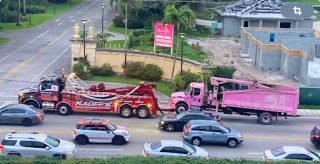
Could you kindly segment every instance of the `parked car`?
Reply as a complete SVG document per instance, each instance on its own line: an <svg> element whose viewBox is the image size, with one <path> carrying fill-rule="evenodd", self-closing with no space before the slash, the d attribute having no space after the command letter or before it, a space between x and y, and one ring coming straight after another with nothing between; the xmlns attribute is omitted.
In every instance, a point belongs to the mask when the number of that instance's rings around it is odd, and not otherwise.
<svg viewBox="0 0 320 164"><path fill-rule="evenodd" d="M130 137L130 134L127 128L113 124L107 120L100 118L86 118L79 120L75 130L74 131L72 135L73 140L74 140L80 145L84 145L88 143L112 143L116 145L122 145L129 141Z"/></svg>
<svg viewBox="0 0 320 164"><path fill-rule="evenodd" d="M184 141L178 140L161 140L156 142L150 143L146 143L144 144L144 148L142 154L145 156L175 156L194 157L199 157L209 159L209 154L205 149L195 146L191 145L188 143Z"/></svg>
<svg viewBox="0 0 320 164"><path fill-rule="evenodd" d="M315 146L320 147L320 126L315 126L312 130L311 129L310 140Z"/></svg>
<svg viewBox="0 0 320 164"><path fill-rule="evenodd" d="M159 124L158 122L160 128L165 130L168 132L179 131L183 131L183 126L191 120L220 120L220 117L218 117L214 115L199 111L186 111L188 112L184 112L177 115L175 114L170 114L166 115L161 118L160 117Z"/></svg>
<svg viewBox="0 0 320 164"><path fill-rule="evenodd" d="M34 157L40 155L51 157L55 157L61 159L74 158L76 155L76 148L74 143L68 141L60 140L46 134L42 134L34 132L29 133L11 132L6 135L1 143L0 149L1 155L9 156L10 155L15 155L23 157Z"/></svg>
<svg viewBox="0 0 320 164"><path fill-rule="evenodd" d="M44 119L44 114L43 110L36 108L35 107L23 104L12 104L5 106L0 109L0 124L21 124L25 126L31 126L32 124L36 124L42 122Z"/></svg>
<svg viewBox="0 0 320 164"><path fill-rule="evenodd" d="M270 150L266 150L263 154L262 159L265 161L271 162L272 161L287 160L291 160L310 161L319 161L320 157L318 154L303 147L299 146L281 146L283 147L278 147Z"/></svg>
<svg viewBox="0 0 320 164"><path fill-rule="evenodd" d="M212 121L208 120L190 120L184 127L184 129L182 133L182 136L185 141L190 142L194 145L199 146L203 143L212 143L225 144L231 148L235 148L239 143L240 145L243 141L242 134L237 130L228 127L224 125L223 124L213 120Z"/></svg>

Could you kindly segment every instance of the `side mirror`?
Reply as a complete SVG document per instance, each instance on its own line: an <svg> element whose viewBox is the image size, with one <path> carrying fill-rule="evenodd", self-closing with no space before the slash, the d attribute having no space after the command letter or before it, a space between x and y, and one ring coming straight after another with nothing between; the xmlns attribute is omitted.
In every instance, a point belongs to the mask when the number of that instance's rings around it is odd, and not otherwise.
<svg viewBox="0 0 320 164"><path fill-rule="evenodd" d="M47 146L45 149L48 150L51 148Z"/></svg>

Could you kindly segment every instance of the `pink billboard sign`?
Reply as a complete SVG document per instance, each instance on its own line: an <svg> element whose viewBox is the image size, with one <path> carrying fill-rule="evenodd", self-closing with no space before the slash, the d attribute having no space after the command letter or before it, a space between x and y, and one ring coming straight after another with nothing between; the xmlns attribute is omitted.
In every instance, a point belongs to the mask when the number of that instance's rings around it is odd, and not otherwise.
<svg viewBox="0 0 320 164"><path fill-rule="evenodd" d="M155 29L154 34L154 45L165 47L169 47L172 48L173 46L173 40L174 28L174 24L166 24L164 25L161 23L156 22L154 25Z"/></svg>

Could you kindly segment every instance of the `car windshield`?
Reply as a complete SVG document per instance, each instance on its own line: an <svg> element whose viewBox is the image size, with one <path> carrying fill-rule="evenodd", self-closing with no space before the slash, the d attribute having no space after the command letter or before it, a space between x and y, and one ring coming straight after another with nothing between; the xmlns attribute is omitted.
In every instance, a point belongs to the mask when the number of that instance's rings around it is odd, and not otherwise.
<svg viewBox="0 0 320 164"><path fill-rule="evenodd" d="M177 117L175 118L180 119L185 116L185 113L181 113L175 116Z"/></svg>
<svg viewBox="0 0 320 164"><path fill-rule="evenodd" d="M319 159L320 159L320 156L316 153L307 149L309 152L309 154L311 154L315 156Z"/></svg>
<svg viewBox="0 0 320 164"><path fill-rule="evenodd" d="M110 123L109 123L105 126L111 131L113 131L117 129L116 125L114 125Z"/></svg>
<svg viewBox="0 0 320 164"><path fill-rule="evenodd" d="M184 148L191 153L195 153L196 152L196 148L192 145L184 141L183 142L183 148Z"/></svg>
<svg viewBox="0 0 320 164"><path fill-rule="evenodd" d="M190 89L190 84L184 92L185 96L186 95L188 94Z"/></svg>
<svg viewBox="0 0 320 164"><path fill-rule="evenodd" d="M47 144L53 147L58 147L60 143L61 142L57 139L53 137L49 136L48 135L45 141Z"/></svg>
<svg viewBox="0 0 320 164"><path fill-rule="evenodd" d="M231 130L231 129L220 122L219 124L224 128L229 131L230 134Z"/></svg>

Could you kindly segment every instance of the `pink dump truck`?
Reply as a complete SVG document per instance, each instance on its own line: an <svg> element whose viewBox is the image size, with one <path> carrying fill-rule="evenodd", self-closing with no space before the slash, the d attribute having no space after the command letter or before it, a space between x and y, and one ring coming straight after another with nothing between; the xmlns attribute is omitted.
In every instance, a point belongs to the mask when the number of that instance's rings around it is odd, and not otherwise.
<svg viewBox="0 0 320 164"><path fill-rule="evenodd" d="M261 84L255 81L249 81L214 77L210 78L211 85L208 93L205 97L205 87L204 83L200 83L192 82L185 91L177 92L172 93L170 101L170 107L175 109L176 113L180 113L188 110L192 106L199 107L205 110L216 110L216 112L222 112L225 114L230 114L237 113L241 115L247 115L245 116L255 115L259 118L259 122L264 125L272 124L275 117L276 121L278 116L296 116L299 97L299 93L293 86L285 86Z"/></svg>

